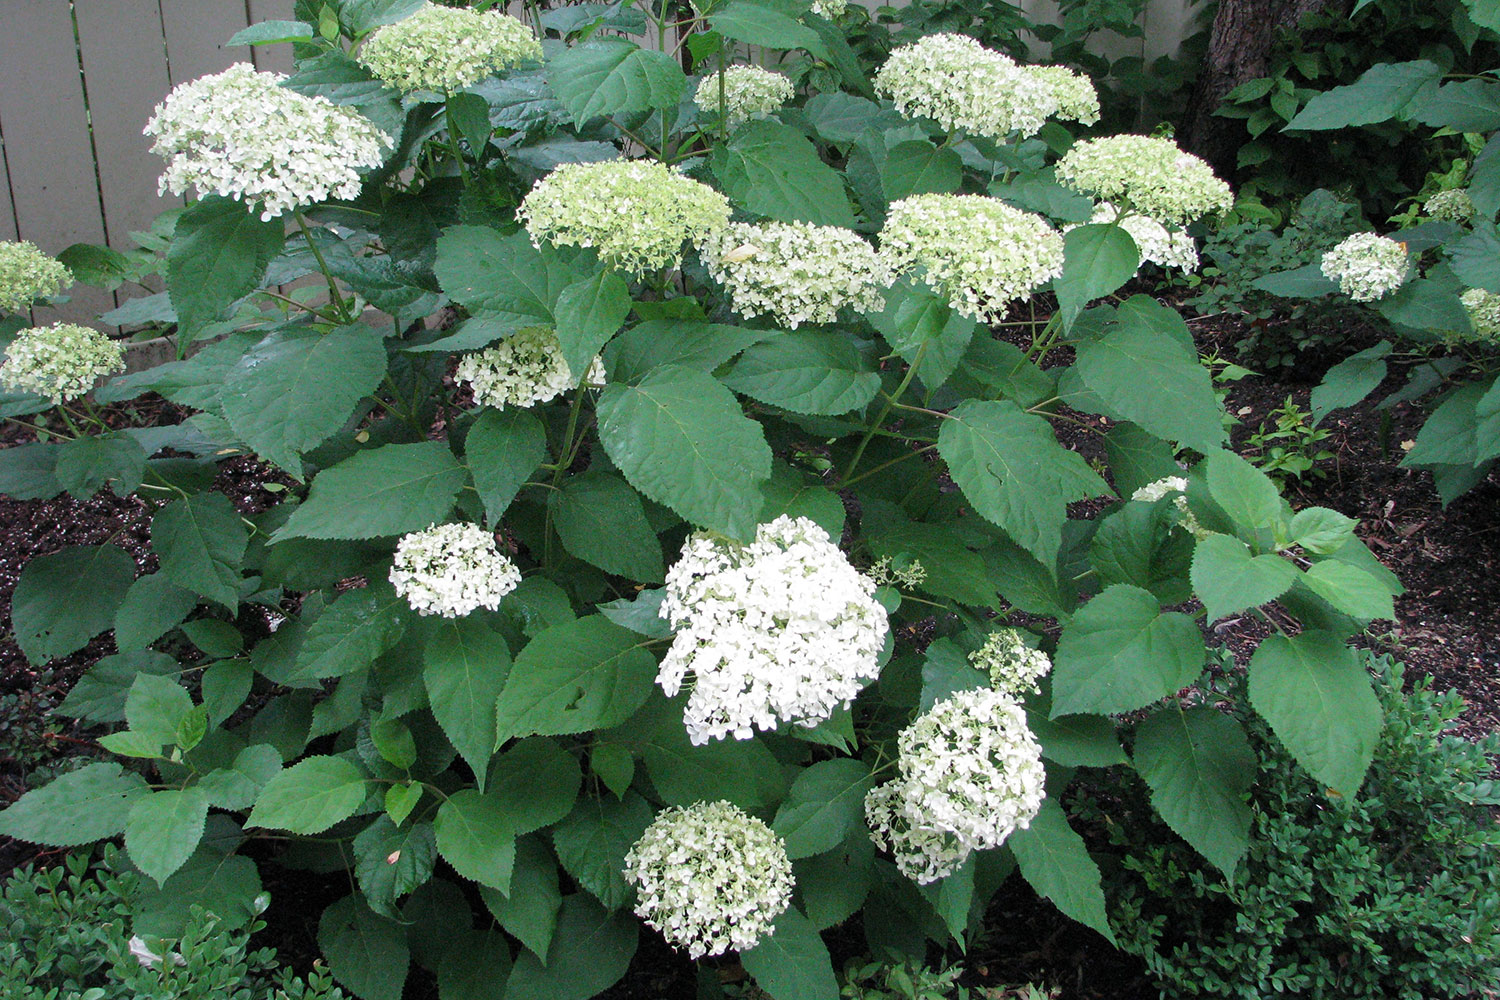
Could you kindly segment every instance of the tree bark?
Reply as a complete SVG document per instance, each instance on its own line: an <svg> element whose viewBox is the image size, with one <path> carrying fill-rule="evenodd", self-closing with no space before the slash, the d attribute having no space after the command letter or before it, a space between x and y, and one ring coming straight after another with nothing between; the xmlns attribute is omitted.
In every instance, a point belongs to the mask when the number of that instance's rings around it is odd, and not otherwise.
<svg viewBox="0 0 1500 1000"><path fill-rule="evenodd" d="M1209 46L1189 103L1179 139L1183 146L1210 162L1221 176L1232 176L1236 168L1236 152L1246 138L1242 121L1214 116L1225 95L1238 85L1266 74L1277 31L1294 27L1305 15L1346 2L1346 0L1220 0L1210 33Z"/></svg>

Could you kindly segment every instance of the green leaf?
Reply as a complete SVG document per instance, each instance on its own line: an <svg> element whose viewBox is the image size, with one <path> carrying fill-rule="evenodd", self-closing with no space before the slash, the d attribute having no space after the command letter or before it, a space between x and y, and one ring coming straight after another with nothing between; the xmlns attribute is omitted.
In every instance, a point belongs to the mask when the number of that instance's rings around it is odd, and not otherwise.
<svg viewBox="0 0 1500 1000"><path fill-rule="evenodd" d="M513 736L566 734L609 728L622 722L641 706L652 690L657 665L636 634L613 623L601 615L591 615L542 630L516 657L497 707L497 735L500 742Z"/></svg>
<svg viewBox="0 0 1500 1000"><path fill-rule="evenodd" d="M1065 915L1097 931L1113 944L1115 940L1107 919L1099 872L1082 839L1069 825L1061 807L1053 800L1047 799L1027 829L1015 831L1007 841L1023 877L1042 896L1051 900Z"/></svg>
<svg viewBox="0 0 1500 1000"><path fill-rule="evenodd" d="M556 862L542 840L535 837L524 837L517 841L516 861L509 896L504 895L495 890L481 889L481 895L486 906L505 930L514 936L538 958L545 959L556 928L562 901Z"/></svg>
<svg viewBox="0 0 1500 1000"><path fill-rule="evenodd" d="M1492 80L1470 79L1457 82L1444 83L1435 89L1423 91L1419 99L1413 103L1409 120L1440 128L1449 128L1459 132L1491 133L1500 128L1500 89Z"/></svg>
<svg viewBox="0 0 1500 1000"><path fill-rule="evenodd" d="M40 666L81 649L97 634L113 626L115 614L135 578L135 562L123 549L110 545L69 547L31 560L22 571L12 597L12 623L16 641L31 665Z"/></svg>
<svg viewBox="0 0 1500 1000"><path fill-rule="evenodd" d="M640 323L613 339L602 354L611 381L634 382L661 366L678 365L709 373L746 348L767 336L767 331L723 324L715 324L695 319L660 319Z"/></svg>
<svg viewBox="0 0 1500 1000"><path fill-rule="evenodd" d="M491 227L461 225L446 229L438 241L434 271L443 290L475 316L495 321L495 337L524 327L555 324L552 309L564 289L584 276L566 265L554 254L533 246L525 230L506 236Z"/></svg>
<svg viewBox="0 0 1500 1000"><path fill-rule="evenodd" d="M976 511L999 527L1047 566L1056 562L1068 502L1111 492L1080 455L1059 445L1050 424L1042 417L1026 413L1009 401L966 400L952 411L939 430L938 451L948 465L950 473Z"/></svg>
<svg viewBox="0 0 1500 1000"><path fill-rule="evenodd" d="M1382 341L1376 345L1350 356L1328 370L1322 381L1311 393L1311 407L1314 423L1319 422L1332 411L1354 405L1367 397L1386 378L1387 366L1383 359L1391 352L1389 341Z"/></svg>
<svg viewBox="0 0 1500 1000"><path fill-rule="evenodd" d="M240 515L226 496L218 493L205 493L173 501L158 511L152 519L151 532L152 548L160 560L162 574L177 585L233 610L237 608L241 569L249 537Z"/></svg>
<svg viewBox="0 0 1500 1000"><path fill-rule="evenodd" d="M1312 776L1338 794L1350 799L1357 793L1374 754L1384 722L1382 709L1357 654L1336 634L1309 630L1291 638L1275 634L1262 642L1249 663L1249 694L1252 705L1268 722L1278 738Z"/></svg>
<svg viewBox="0 0 1500 1000"><path fill-rule="evenodd" d="M1222 414L1208 371L1199 363L1196 351L1159 328L1164 321L1186 334L1186 326L1176 312L1138 295L1118 310L1119 323L1099 338L1078 345L1076 371L1084 383L1113 411L1152 434L1205 453L1219 449L1225 441ZM1172 400L1172 406L1160 405L1163 398Z"/></svg>
<svg viewBox="0 0 1500 1000"><path fill-rule="evenodd" d="M465 462L471 473L490 524L497 524L521 488L547 456L545 430L536 416L524 410L513 408L501 410L486 407L471 428L465 440Z"/></svg>
<svg viewBox="0 0 1500 1000"><path fill-rule="evenodd" d="M496 744L496 708L512 664L505 638L488 626L481 617L473 615L434 623L427 633L424 649L423 679L433 714L451 743L482 783Z"/></svg>
<svg viewBox="0 0 1500 1000"><path fill-rule="evenodd" d="M1086 603L1064 628L1055 654L1052 717L1083 713L1111 714L1135 710L1169 695L1195 680L1203 668L1205 648L1195 620L1179 612L1162 612L1156 598L1141 588L1117 583Z"/></svg>
<svg viewBox="0 0 1500 1000"><path fill-rule="evenodd" d="M549 60L546 75L548 85L567 109L577 126L582 126L592 119L630 112L676 109L688 82L678 62L665 52L645 49L621 38L600 38L559 52Z"/></svg>
<svg viewBox="0 0 1500 1000"><path fill-rule="evenodd" d="M768 5L741 0L732 0L710 17L709 22L713 30L735 40L776 49L804 49L814 56L827 60L830 56L818 33Z"/></svg>
<svg viewBox="0 0 1500 1000"><path fill-rule="evenodd" d="M162 653L144 650L134 650L102 658L76 681L63 702L55 710L60 714L97 723L123 722L126 695L139 673L167 674L176 675L181 669L176 660Z"/></svg>
<svg viewBox="0 0 1500 1000"><path fill-rule="evenodd" d="M632 791L619 800L585 798L580 800L571 814L553 828L553 840L559 861L580 886L596 897L612 912L624 906L632 892L622 876L627 852L640 838L653 819L652 809L641 796Z"/></svg>
<svg viewBox="0 0 1500 1000"><path fill-rule="evenodd" d="M162 745L175 743L179 726L184 718L193 708L191 697L175 676L141 673L136 676L126 697L125 718L131 730Z"/></svg>
<svg viewBox="0 0 1500 1000"><path fill-rule="evenodd" d="M1323 130L1380 123L1393 118L1404 118L1420 95L1442 77L1443 69L1427 59L1396 63L1378 63L1367 70L1353 84L1336 87L1315 95L1285 127L1282 131Z"/></svg>
<svg viewBox="0 0 1500 1000"><path fill-rule="evenodd" d="M785 790L785 781L779 764L763 742L754 738L742 740L714 740L702 745L692 745L679 715L673 710L641 750L644 763L659 796L666 804L683 806L706 800L725 800L747 809L757 809L777 801Z"/></svg>
<svg viewBox="0 0 1500 1000"><path fill-rule="evenodd" d="M619 331L630 311L632 303L625 280L611 270L600 270L589 277L569 285L558 296L554 309L556 328L563 358L575 381L580 380L602 348Z"/></svg>
<svg viewBox="0 0 1500 1000"><path fill-rule="evenodd" d="M359 895L351 895L329 906L323 913L318 926L318 944L335 979L362 1000L401 1000L410 960L405 930L399 923L373 913Z"/></svg>
<svg viewBox="0 0 1500 1000"><path fill-rule="evenodd" d="M358 452L314 478L310 496L272 536L272 542L287 538L358 539L398 535L420 530L446 520L466 476L444 442L427 441L407 444L391 444Z"/></svg>
<svg viewBox="0 0 1500 1000"><path fill-rule="evenodd" d="M1360 619L1394 619L1393 595L1384 583L1362 568L1332 559L1326 559L1313 564L1302 573L1301 582L1339 611Z"/></svg>
<svg viewBox="0 0 1500 1000"><path fill-rule="evenodd" d="M1113 292L1133 277L1140 263L1140 253L1129 233L1119 226L1111 224L1086 224L1073 229L1064 235L1065 252L1063 271L1053 284L1064 319L1064 328L1068 328L1089 302Z"/></svg>
<svg viewBox="0 0 1500 1000"><path fill-rule="evenodd" d="M1251 287L1282 298L1318 298L1338 291L1338 285L1322 272L1320 263L1316 262L1292 269L1264 275L1251 282Z"/></svg>
<svg viewBox="0 0 1500 1000"><path fill-rule="evenodd" d="M664 578L664 567L660 542L647 519L640 496L622 479L611 473L588 471L565 480L560 490L549 494L548 507L563 547L572 555L605 571L634 581L660 583Z"/></svg>
<svg viewBox="0 0 1500 1000"><path fill-rule="evenodd" d="M927 574L926 579L916 588L929 594L980 607L988 607L996 602L997 585L988 574L983 558L965 547L961 539L946 527L919 523L908 523L879 531L868 539L875 558L909 558L921 563Z"/></svg>
<svg viewBox="0 0 1500 1000"><path fill-rule="evenodd" d="M258 797L245 826L279 829L306 835L317 834L352 815L363 805L368 791L366 778L359 768L343 758L327 756L311 756L282 771L268 781Z"/></svg>
<svg viewBox="0 0 1500 1000"><path fill-rule="evenodd" d="M890 149L879 169L884 194L887 201L892 202L917 194L930 193L949 193L957 190L962 183L963 165L959 154L951 148L940 148L929 140L906 140Z"/></svg>
<svg viewBox="0 0 1500 1000"><path fill-rule="evenodd" d="M202 702L208 712L208 721L215 726L222 724L242 705L249 694L253 683L254 672L246 659L220 661L207 668L202 675Z"/></svg>
<svg viewBox="0 0 1500 1000"><path fill-rule="evenodd" d="M770 477L771 453L759 424L744 415L732 393L708 374L679 366L665 366L647 375L636 386L611 384L602 392L598 404L599 431L606 453L636 489L697 525L741 539L752 538L761 501L759 485Z"/></svg>
<svg viewBox="0 0 1500 1000"><path fill-rule="evenodd" d="M341 677L364 670L380 656L394 647L406 631L406 603L386 580L378 580L368 587L350 590L338 596L307 630L297 651L295 672L291 679Z"/></svg>
<svg viewBox="0 0 1500 1000"><path fill-rule="evenodd" d="M783 332L747 349L723 381L732 389L765 403L798 413L818 415L835 415L863 409L874 397L880 386L880 374L870 369L850 341L843 336L830 336L826 331L800 330Z"/></svg>
<svg viewBox="0 0 1500 1000"><path fill-rule="evenodd" d="M251 25L237 32L225 43L226 47L253 46L291 42L307 42L313 40L316 33L311 24L298 20L268 20Z"/></svg>
<svg viewBox="0 0 1500 1000"><path fill-rule="evenodd" d="M108 486L115 495L125 497L139 488L144 475L147 456L139 443L128 435L116 432L99 436L83 436L61 444L56 455L53 474L57 483L77 499L87 499Z"/></svg>
<svg viewBox="0 0 1500 1000"><path fill-rule="evenodd" d="M131 860L142 872L160 885L184 865L196 849L203 836L209 803L208 798L200 787L156 791L136 798L130 809L125 830L125 844Z"/></svg>
<svg viewBox="0 0 1500 1000"><path fill-rule="evenodd" d="M754 947L740 954L741 963L760 988L775 1000L836 1000L839 996L838 984L827 948L818 932L803 914L795 908L789 908L776 918L773 932Z"/></svg>
<svg viewBox="0 0 1500 1000"><path fill-rule="evenodd" d="M1476 24L1492 31L1500 32L1500 0L1463 0L1469 16Z"/></svg>
<svg viewBox="0 0 1500 1000"><path fill-rule="evenodd" d="M623 797L634 777L635 767L634 757L628 749L613 743L598 743L592 750L589 761L590 771L618 798Z"/></svg>
<svg viewBox="0 0 1500 1000"><path fill-rule="evenodd" d="M1285 505L1271 478L1240 457L1229 452L1217 451L1208 455L1205 461L1206 481L1212 499L1232 521L1241 538L1253 539L1259 531L1272 527L1281 522Z"/></svg>
<svg viewBox="0 0 1500 1000"><path fill-rule="evenodd" d="M60 847L78 846L118 835L124 831L134 802L151 791L136 773L124 771L120 763L90 763L64 774L40 788L27 792L0 813L0 835L38 844Z"/></svg>
<svg viewBox="0 0 1500 1000"><path fill-rule="evenodd" d="M1446 331L1465 333L1472 328L1468 313L1460 298L1460 286L1454 283L1423 278L1412 278L1395 291L1372 304L1374 309L1393 323L1421 332Z"/></svg>
<svg viewBox="0 0 1500 1000"><path fill-rule="evenodd" d="M1147 718L1137 730L1134 752L1134 766L1151 789L1152 803L1169 826L1232 880L1237 863L1249 850L1251 814L1247 799L1256 776L1257 760L1241 725L1233 718L1209 706L1182 710L1170 707Z"/></svg>
<svg viewBox="0 0 1500 1000"><path fill-rule="evenodd" d="M208 795L210 806L237 811L250 808L267 782L281 771L283 760L275 747L263 743L249 746L239 752L229 767L220 767L203 776L197 785Z"/></svg>
<svg viewBox="0 0 1500 1000"><path fill-rule="evenodd" d="M1354 528L1359 522L1328 508L1320 507L1309 507L1297 512L1291 520L1289 530L1289 543L1301 546L1309 552L1326 555L1338 551L1354 538Z"/></svg>
<svg viewBox="0 0 1500 1000"><path fill-rule="evenodd" d="M895 351L909 364L916 363L921 352L917 375L928 389L940 388L953 373L968 350L978 323L952 309L945 298L907 276L901 278L887 291L885 309L867 317Z"/></svg>
<svg viewBox="0 0 1500 1000"><path fill-rule="evenodd" d="M607 912L584 894L574 894L563 900L545 962L528 952L519 955L512 970L505 1000L588 1000L618 982L625 974L635 953L638 939L638 923L628 914Z"/></svg>
<svg viewBox="0 0 1500 1000"><path fill-rule="evenodd" d="M345 426L359 401L381 384L387 369L386 354L380 335L363 323L323 332L305 329L274 331L245 355L226 375L218 399L235 434L261 456L298 476L301 472L300 456L320 444Z"/></svg>
<svg viewBox="0 0 1500 1000"><path fill-rule="evenodd" d="M388 787L384 797L384 805L386 813L394 823L403 824L423 798L424 787L416 781L406 785L394 784Z"/></svg>
<svg viewBox="0 0 1500 1000"><path fill-rule="evenodd" d="M49 499L64 490L53 474L61 446L54 442L8 446L0 456L0 493L13 500ZM50 405L50 400L40 400L40 410Z"/></svg>
<svg viewBox="0 0 1500 1000"><path fill-rule="evenodd" d="M1297 569L1284 558L1273 554L1254 555L1244 543L1228 535L1214 534L1197 542L1194 551L1191 575L1193 586L1205 606L1208 621L1212 622L1232 614L1268 603L1284 594L1298 578Z"/></svg>
<svg viewBox="0 0 1500 1000"><path fill-rule="evenodd" d="M428 880L432 874L437 852L433 828L430 823L415 823L403 830L382 814L354 838L355 872L369 907L378 914L396 920L401 919L396 904L397 900Z"/></svg>
<svg viewBox="0 0 1500 1000"><path fill-rule="evenodd" d="M782 221L853 228L855 222L840 174L822 162L811 142L797 130L772 120L752 121L738 130L728 144L716 147L710 158L711 169L729 198L750 213ZM733 0L726 12L737 6L749 6Z"/></svg>
<svg viewBox="0 0 1500 1000"><path fill-rule="evenodd" d="M921 676L922 683L918 709L924 713L957 692L990 686L989 676L970 663L967 652L951 639L945 637L934 640L925 650Z"/></svg>
<svg viewBox="0 0 1500 1000"><path fill-rule="evenodd" d="M440 807L435 820L437 850L460 875L503 892L509 892L515 857L515 832L506 816L502 802L471 787L454 792Z"/></svg>
<svg viewBox="0 0 1500 1000"><path fill-rule="evenodd" d="M573 808L582 784L582 770L577 758L555 740L543 737L531 737L517 742L491 762L487 780L489 797L500 803L508 824L518 836L549 826L567 816Z"/></svg>
<svg viewBox="0 0 1500 1000"><path fill-rule="evenodd" d="M1056 719L1050 718L1051 701L1049 696L1035 695L1027 700L1028 723L1041 746L1043 757L1065 767L1106 767L1127 762L1111 719L1093 715L1064 716Z"/></svg>
<svg viewBox="0 0 1500 1000"><path fill-rule="evenodd" d="M833 849L864 822L864 796L874 784L869 766L855 758L840 758L816 763L799 774L777 812L772 826L774 831L784 840L789 857L794 859L812 856Z"/></svg>
<svg viewBox="0 0 1500 1000"><path fill-rule="evenodd" d="M283 246L285 221L281 217L262 222L259 212L241 201L218 195L209 195L188 206L178 218L167 253L166 270L167 291L178 318L179 336L189 342L207 325L221 318L235 301L260 287L270 260L278 254Z"/></svg>

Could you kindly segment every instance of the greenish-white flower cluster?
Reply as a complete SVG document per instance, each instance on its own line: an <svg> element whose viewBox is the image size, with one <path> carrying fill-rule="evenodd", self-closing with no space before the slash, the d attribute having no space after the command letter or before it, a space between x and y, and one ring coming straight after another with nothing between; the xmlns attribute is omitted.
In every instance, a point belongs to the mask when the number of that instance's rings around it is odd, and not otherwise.
<svg viewBox="0 0 1500 1000"><path fill-rule="evenodd" d="M866 575L879 586L893 586L909 589L917 587L926 581L928 574L926 569L920 561L912 559L899 566L893 564L892 558L888 556L878 560L866 570Z"/></svg>
<svg viewBox="0 0 1500 1000"><path fill-rule="evenodd" d="M1050 671L1052 664L1049 656L1041 650L1029 646L1020 631L1013 628L1002 628L990 634L980 649L970 654L969 658L974 667L988 674L993 688L1002 693L1022 697L1025 693L1039 691L1039 680Z"/></svg>
<svg viewBox="0 0 1500 1000"><path fill-rule="evenodd" d="M1064 247L1062 236L1040 216L1011 207L998 199L977 195L923 194L893 202L880 236L881 252L895 275L920 265L924 283L946 297L958 313L988 322L1002 318L1011 302L1028 297L1037 287L1062 273Z"/></svg>
<svg viewBox="0 0 1500 1000"><path fill-rule="evenodd" d="M485 77L527 61L541 61L544 50L529 27L517 19L496 11L484 12L427 4L406 18L376 30L361 46L358 59L379 79L401 92L422 91L448 93L462 90Z"/></svg>
<svg viewBox="0 0 1500 1000"><path fill-rule="evenodd" d="M1207 215L1227 212L1234 204L1229 185L1215 176L1207 162L1180 149L1169 139L1137 135L1120 135L1077 142L1056 164L1056 178L1074 189L1150 217L1166 226L1181 227Z"/></svg>
<svg viewBox="0 0 1500 1000"><path fill-rule="evenodd" d="M1091 224L1118 223L1131 237L1138 249L1141 264L1151 262L1163 267L1175 267L1187 272L1196 271L1201 263L1196 244L1189 234L1181 230L1170 230L1154 219L1138 214L1126 214L1109 202L1103 202L1096 209L1090 220ZM1069 226L1064 228L1064 233L1076 227Z"/></svg>
<svg viewBox="0 0 1500 1000"><path fill-rule="evenodd" d="M838 19L847 9L849 0L813 0L810 12L831 21Z"/></svg>
<svg viewBox="0 0 1500 1000"><path fill-rule="evenodd" d="M935 705L898 736L898 779L869 791L864 803L873 841L891 852L900 871L922 884L950 874L975 850L999 847L1015 829L1025 829L1040 809L1046 790L1040 747L1028 726L1025 713L1014 697L988 687L958 692Z"/></svg>
<svg viewBox="0 0 1500 1000"><path fill-rule="evenodd" d="M791 99L794 93L792 82L785 75L756 66L737 65L727 67L723 74L723 92L726 124L731 126L774 111ZM716 73L704 77L695 93L695 103L702 111L717 114L720 108L720 75Z"/></svg>
<svg viewBox="0 0 1500 1000"><path fill-rule="evenodd" d="M267 220L294 209L335 197L355 198L361 190L360 171L379 166L391 140L360 114L321 97L307 97L280 86L281 74L257 72L247 64L236 64L228 69L175 87L143 130L156 139L152 149L168 162L158 188L180 195L191 188L241 200Z"/></svg>
<svg viewBox="0 0 1500 1000"><path fill-rule="evenodd" d="M1173 495L1173 507L1179 513L1178 525L1200 540L1213 533L1203 528L1191 510L1185 492L1189 484L1184 476L1168 476L1152 482L1135 490L1130 499L1138 502L1155 503L1165 497Z"/></svg>
<svg viewBox="0 0 1500 1000"><path fill-rule="evenodd" d="M29 307L36 300L49 298L58 294L73 282L73 276L65 265L41 251L36 245L28 241L15 242L0 242L0 312L18 312Z"/></svg>
<svg viewBox="0 0 1500 1000"><path fill-rule="evenodd" d="M555 244L595 248L603 262L636 274L681 263L684 242L697 243L728 224L731 211L728 200L717 191L660 163L624 159L593 163L560 165L535 185L516 212L536 245L545 239Z"/></svg>
<svg viewBox="0 0 1500 1000"><path fill-rule="evenodd" d="M521 574L513 562L498 550L493 534L478 525L467 523L450 523L407 534L398 543L388 577L398 594L420 615L439 615L446 618L462 617L482 607L495 611L503 597L520 585Z"/></svg>
<svg viewBox="0 0 1500 1000"><path fill-rule="evenodd" d="M544 403L575 387L579 382L563 358L557 333L550 327L528 327L514 332L500 343L481 351L468 354L461 358L455 372L456 379L470 384L476 403L500 409L509 406L524 408ZM593 385L602 385L606 379L602 363L596 356L586 374L586 381Z"/></svg>
<svg viewBox="0 0 1500 1000"><path fill-rule="evenodd" d="M1096 89L1089 78L1065 66L1032 66L1026 71L1049 86L1057 107L1051 116L1064 120L1074 121L1086 126L1096 124L1100 118L1100 106Z"/></svg>
<svg viewBox="0 0 1500 1000"><path fill-rule="evenodd" d="M728 802L720 801L662 810L626 855L623 876L637 891L636 913L675 947L685 948L692 959L752 948L773 931L775 919L788 907L795 880L784 842L763 822Z"/></svg>
<svg viewBox="0 0 1500 1000"><path fill-rule="evenodd" d="M1324 254L1320 266L1323 274L1338 284L1340 291L1355 301L1365 302L1381 299L1405 283L1409 265L1407 250L1403 243L1372 233L1357 233L1345 239Z"/></svg>
<svg viewBox="0 0 1500 1000"><path fill-rule="evenodd" d="M50 326L29 328L20 331L6 349L4 362L0 366L0 384L10 391L30 393L46 397L56 404L82 396L88 392L99 378L124 369L123 347L94 328L59 322Z"/></svg>
<svg viewBox="0 0 1500 1000"><path fill-rule="evenodd" d="M1469 289L1462 294L1461 301L1468 314L1472 326L1475 339L1486 341L1500 341L1500 295L1481 289Z"/></svg>
<svg viewBox="0 0 1500 1000"><path fill-rule="evenodd" d="M770 222L754 224L734 223L710 236L701 246L702 259L711 276L729 291L735 311L748 318L769 313L781 325L794 329L803 323L832 323L844 306L865 314L884 308L883 289L891 283L887 267L869 244L851 230L805 223Z"/></svg>
<svg viewBox="0 0 1500 1000"><path fill-rule="evenodd" d="M1035 134L1059 107L1055 83L1016 64L1013 60L964 35L940 33L923 37L916 42L895 49L873 79L877 93L890 98L902 116L930 118L946 129L1000 140L1014 134L1024 137Z"/></svg>
<svg viewBox="0 0 1500 1000"><path fill-rule="evenodd" d="M1476 208L1467 189L1450 189L1435 193L1424 202L1423 210L1429 216L1436 219L1458 223L1467 222L1474 215Z"/></svg>

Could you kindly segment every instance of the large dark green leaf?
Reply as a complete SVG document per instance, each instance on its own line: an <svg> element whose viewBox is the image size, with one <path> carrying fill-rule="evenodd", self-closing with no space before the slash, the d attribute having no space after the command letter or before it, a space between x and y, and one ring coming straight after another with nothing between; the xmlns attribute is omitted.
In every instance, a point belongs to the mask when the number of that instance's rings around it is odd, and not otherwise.
<svg viewBox="0 0 1500 1000"><path fill-rule="evenodd" d="M1085 604L1064 629L1055 656L1052 717L1083 713L1111 714L1139 709L1176 691L1195 680L1203 668L1205 649L1196 621L1181 612L1162 612L1156 598L1142 588L1116 583Z"/></svg>
<svg viewBox="0 0 1500 1000"><path fill-rule="evenodd" d="M728 144L716 148L710 159L711 169L732 201L754 214L789 222L800 221L823 225L853 227L854 219L840 174L822 162L812 144L798 131L774 121L754 121L740 129Z"/></svg>
<svg viewBox="0 0 1500 1000"><path fill-rule="evenodd" d="M635 953L638 936L638 923L629 914L608 912L586 895L575 894L563 900L545 963L529 952L520 955L513 966L505 1000L588 1000L616 983L626 972Z"/></svg>
<svg viewBox="0 0 1500 1000"><path fill-rule="evenodd" d="M639 582L661 582L664 574L661 544L647 519L640 496L619 476L609 473L590 471L567 479L559 490L549 495L548 506L563 547L572 555L606 571Z"/></svg>
<svg viewBox="0 0 1500 1000"><path fill-rule="evenodd" d="M152 520L151 538L153 550L160 559L162 574L173 583L231 609L237 608L242 565L249 538L247 531L238 512L223 494L209 493L173 501L156 513Z"/></svg>
<svg viewBox="0 0 1500 1000"><path fill-rule="evenodd" d="M1364 72L1355 83L1330 89L1314 96L1285 126L1284 131L1333 129L1377 123L1404 116L1410 112L1423 92L1433 87L1443 74L1442 68L1426 59L1399 63L1379 63Z"/></svg>
<svg viewBox="0 0 1500 1000"><path fill-rule="evenodd" d="M595 117L606 117L622 113L675 109L688 82L680 65L666 52L644 49L632 42L616 37L604 37L564 50L553 57L548 64L546 77L549 85L579 127Z"/></svg>
<svg viewBox="0 0 1500 1000"><path fill-rule="evenodd" d="M1256 774L1257 760L1239 722L1214 708L1204 707L1183 710L1170 706L1150 717L1137 729L1133 764L1152 790L1152 802L1167 824L1231 879L1240 858L1248 851L1251 819L1247 796Z"/></svg>
<svg viewBox="0 0 1500 1000"><path fill-rule="evenodd" d="M642 647L640 636L607 620L603 615L593 615L543 630L517 655L497 706L498 740L533 734L568 734L617 725L640 707L650 693L656 670L656 660Z"/></svg>
<svg viewBox="0 0 1500 1000"><path fill-rule="evenodd" d="M785 332L748 348L723 381L730 388L768 404L799 413L819 415L835 415L863 409L874 397L880 386L880 374L868 368L858 352L846 338L821 331L801 330Z"/></svg>
<svg viewBox="0 0 1500 1000"><path fill-rule="evenodd" d="M72 547L30 560L21 573L12 598L12 622L16 641L29 662L38 666L81 649L95 635L113 626L115 614L135 578L135 563L123 549L110 545Z"/></svg>
<svg viewBox="0 0 1500 1000"><path fill-rule="evenodd" d="M201 328L221 318L233 302L255 290L265 276L269 262L282 248L284 223L280 218L262 222L259 213L238 200L210 194L187 208L179 218L167 253L166 284L179 324L179 335L190 340Z"/></svg>
<svg viewBox="0 0 1500 1000"><path fill-rule="evenodd" d="M1062 808L1050 799L1043 802L1039 812L1027 829L1016 831L1007 841L1023 876L1039 894L1051 900L1064 914L1097 931L1111 942L1115 941L1107 919L1099 872L1082 839L1069 825Z"/></svg>
<svg viewBox="0 0 1500 1000"><path fill-rule="evenodd" d="M359 452L315 477L309 497L273 536L273 541L289 538L358 539L398 535L420 530L446 520L465 479L464 470L443 442L420 442L408 444L392 444Z"/></svg>
<svg viewBox="0 0 1500 1000"><path fill-rule="evenodd" d="M789 908L776 919L773 932L753 948L742 953L740 957L745 969L755 980L757 985L775 1000L837 1000L839 993L828 950L819 933L802 913L794 908Z"/></svg>

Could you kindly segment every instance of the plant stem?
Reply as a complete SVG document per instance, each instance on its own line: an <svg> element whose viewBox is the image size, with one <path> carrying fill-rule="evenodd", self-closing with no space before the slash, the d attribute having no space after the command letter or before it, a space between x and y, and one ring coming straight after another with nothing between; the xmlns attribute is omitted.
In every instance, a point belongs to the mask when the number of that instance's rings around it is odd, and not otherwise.
<svg viewBox="0 0 1500 1000"><path fill-rule="evenodd" d="M306 221L301 210L295 210L293 216L325 278L330 292L331 306L340 322L352 322L348 309L334 279Z"/></svg>
<svg viewBox="0 0 1500 1000"><path fill-rule="evenodd" d="M852 479L845 480L842 485L846 487L881 472L890 467L927 453L935 449L937 445L933 444L914 451L883 463L867 471Z"/></svg>
<svg viewBox="0 0 1500 1000"><path fill-rule="evenodd" d="M463 156L452 114L451 95L448 95L445 100L446 130L449 148L457 164L463 186L467 188L470 183L470 172Z"/></svg>
<svg viewBox="0 0 1500 1000"><path fill-rule="evenodd" d="M914 378L930 342L925 340L919 347L895 393L888 397L882 409L861 440L841 479L846 483L849 482L876 431L890 413L895 403L907 390Z"/></svg>

